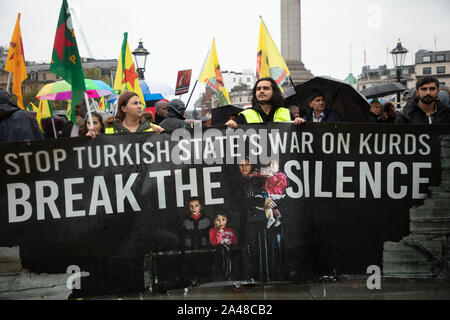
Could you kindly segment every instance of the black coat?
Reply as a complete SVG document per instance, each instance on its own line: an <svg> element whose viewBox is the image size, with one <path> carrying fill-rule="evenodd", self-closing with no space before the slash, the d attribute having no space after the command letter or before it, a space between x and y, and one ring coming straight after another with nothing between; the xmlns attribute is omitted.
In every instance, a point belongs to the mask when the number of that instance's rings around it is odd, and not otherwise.
<svg viewBox="0 0 450 320"><path fill-rule="evenodd" d="M397 113L395 122L401 124L429 124L429 119L427 116L418 105L417 102L412 102L404 107L401 111ZM432 120L432 124L450 124L450 109L439 102L436 102L437 111L434 115Z"/></svg>
<svg viewBox="0 0 450 320"><path fill-rule="evenodd" d="M0 90L0 109L5 114L0 120L0 142L14 142L30 140L42 140L44 137L35 119L28 113L20 109L14 101L13 102L5 90Z"/></svg>
<svg viewBox="0 0 450 320"><path fill-rule="evenodd" d="M192 249L192 250L204 248L209 246L209 231L212 226L211 219L203 214L200 218L196 220L190 216L186 216L182 223L181 238L182 244L181 244L184 249Z"/></svg>
<svg viewBox="0 0 450 320"><path fill-rule="evenodd" d="M325 115L321 122L328 122L333 123L338 122L342 122L342 119L340 115L336 112L332 110L325 110L324 113ZM303 119L309 122L313 122L313 112L309 112Z"/></svg>

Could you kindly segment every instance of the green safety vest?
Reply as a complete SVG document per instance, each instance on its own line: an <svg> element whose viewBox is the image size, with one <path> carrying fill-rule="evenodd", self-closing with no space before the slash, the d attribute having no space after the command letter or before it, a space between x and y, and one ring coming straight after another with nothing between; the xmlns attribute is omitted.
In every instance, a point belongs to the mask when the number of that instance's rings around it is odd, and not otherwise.
<svg viewBox="0 0 450 320"><path fill-rule="evenodd" d="M244 111L239 114L245 115L244 116L248 124L252 124L263 123L263 120L261 116L258 112L253 109L248 109ZM283 108L281 107L276 110L273 120L273 122L282 122L291 121L291 117L289 109Z"/></svg>

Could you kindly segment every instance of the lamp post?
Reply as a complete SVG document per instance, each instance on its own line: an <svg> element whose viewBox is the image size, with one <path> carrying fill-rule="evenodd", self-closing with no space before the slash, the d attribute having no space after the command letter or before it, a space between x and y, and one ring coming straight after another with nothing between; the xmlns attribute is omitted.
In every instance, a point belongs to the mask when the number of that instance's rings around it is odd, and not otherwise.
<svg viewBox="0 0 450 320"><path fill-rule="evenodd" d="M143 47L143 43L142 38L139 42L138 48L137 48L131 53L134 55L137 67L137 71L140 80L144 80L144 75L147 58L147 57L150 53L148 50Z"/></svg>
<svg viewBox="0 0 450 320"><path fill-rule="evenodd" d="M401 83L401 76L405 61L407 53L409 52L407 49L402 46L400 39L399 38L396 48L393 49L390 53L392 54L394 65L396 69L396 72L397 82ZM400 108L400 93L397 93L397 108Z"/></svg>

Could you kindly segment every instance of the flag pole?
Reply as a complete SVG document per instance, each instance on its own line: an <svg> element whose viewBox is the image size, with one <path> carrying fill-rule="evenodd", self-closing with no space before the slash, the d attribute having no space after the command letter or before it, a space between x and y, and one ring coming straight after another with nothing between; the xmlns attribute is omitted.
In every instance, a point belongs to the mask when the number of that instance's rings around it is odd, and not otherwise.
<svg viewBox="0 0 450 320"><path fill-rule="evenodd" d="M8 93L9 94L10 94L9 91L11 79L11 72L9 72L8 75L8 80L6 90Z"/></svg>
<svg viewBox="0 0 450 320"><path fill-rule="evenodd" d="M93 128L93 121L91 112L89 102L88 96L86 92L84 93L85 97L85 100L88 113L89 123L91 128Z"/></svg>
<svg viewBox="0 0 450 320"><path fill-rule="evenodd" d="M53 128L55 139L57 139L57 135L55 125L53 115L52 117L52 122Z"/></svg>
<svg viewBox="0 0 450 320"><path fill-rule="evenodd" d="M198 82L198 81L197 79L195 83L192 91L186 105L186 109L188 108L190 101L194 91L195 91L196 86Z"/></svg>

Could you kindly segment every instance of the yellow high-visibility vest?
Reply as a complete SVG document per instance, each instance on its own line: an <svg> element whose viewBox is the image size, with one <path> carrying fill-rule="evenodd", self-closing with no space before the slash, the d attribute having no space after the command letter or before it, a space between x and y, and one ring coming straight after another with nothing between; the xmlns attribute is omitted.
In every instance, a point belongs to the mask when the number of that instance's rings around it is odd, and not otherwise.
<svg viewBox="0 0 450 320"><path fill-rule="evenodd" d="M247 124L254 124L263 123L263 120L261 116L258 112L253 109L248 109L244 111L239 114L245 115L244 116L247 122ZM291 121L291 117L289 109L280 107L276 111L273 120L273 122L282 122Z"/></svg>
<svg viewBox="0 0 450 320"><path fill-rule="evenodd" d="M106 127L105 130L105 134L110 135L111 135L115 134L115 130L114 127ZM147 129L142 132L154 132L153 126L148 129Z"/></svg>

